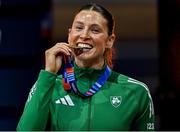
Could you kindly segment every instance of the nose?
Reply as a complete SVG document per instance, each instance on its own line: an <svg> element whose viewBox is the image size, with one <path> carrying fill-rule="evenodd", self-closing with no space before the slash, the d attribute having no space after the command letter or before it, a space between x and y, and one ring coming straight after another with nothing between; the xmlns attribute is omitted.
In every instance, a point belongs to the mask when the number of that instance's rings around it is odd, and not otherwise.
<svg viewBox="0 0 180 132"><path fill-rule="evenodd" d="M80 38L85 39L86 39L90 38L89 33L90 32L86 29L85 29L81 32L80 37Z"/></svg>

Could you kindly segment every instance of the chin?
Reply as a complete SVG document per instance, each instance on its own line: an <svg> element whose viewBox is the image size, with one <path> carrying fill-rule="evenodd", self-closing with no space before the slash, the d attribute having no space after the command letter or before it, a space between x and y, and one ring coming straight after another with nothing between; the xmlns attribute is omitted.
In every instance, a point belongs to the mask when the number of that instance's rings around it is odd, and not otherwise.
<svg viewBox="0 0 180 132"><path fill-rule="evenodd" d="M88 51L90 52L85 52L81 54L76 56L76 58L83 60L94 58L95 52L93 51Z"/></svg>
<svg viewBox="0 0 180 132"><path fill-rule="evenodd" d="M81 54L76 56L77 59L83 61L88 61L99 60L97 59L101 58L101 56L100 58L101 54L96 54L100 52L94 49L91 50L91 51L84 53ZM102 57L103 59L103 54Z"/></svg>
<svg viewBox="0 0 180 132"><path fill-rule="evenodd" d="M81 55L75 57L79 60L84 61L85 61L93 59L95 57L89 56L85 56L87 55L79 56Z"/></svg>
<svg viewBox="0 0 180 132"><path fill-rule="evenodd" d="M85 56L80 56L76 57L78 60L86 62L86 61L93 62L97 62L95 61L99 60L99 56L96 56L92 55L94 56L87 55L83 55Z"/></svg>

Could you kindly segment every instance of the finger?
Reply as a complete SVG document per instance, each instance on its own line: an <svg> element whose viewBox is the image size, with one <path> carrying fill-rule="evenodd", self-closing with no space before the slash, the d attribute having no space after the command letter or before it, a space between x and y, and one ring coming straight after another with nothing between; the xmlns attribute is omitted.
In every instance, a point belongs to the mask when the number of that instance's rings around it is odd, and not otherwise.
<svg viewBox="0 0 180 132"><path fill-rule="evenodd" d="M71 53L72 51L72 49L68 46L71 44L63 43L57 43L58 48L59 47L62 47Z"/></svg>
<svg viewBox="0 0 180 132"><path fill-rule="evenodd" d="M61 53L66 55L70 55L72 51L68 49L69 48L65 45L61 44L57 44L48 50L49 54L52 54L56 56L57 55Z"/></svg>

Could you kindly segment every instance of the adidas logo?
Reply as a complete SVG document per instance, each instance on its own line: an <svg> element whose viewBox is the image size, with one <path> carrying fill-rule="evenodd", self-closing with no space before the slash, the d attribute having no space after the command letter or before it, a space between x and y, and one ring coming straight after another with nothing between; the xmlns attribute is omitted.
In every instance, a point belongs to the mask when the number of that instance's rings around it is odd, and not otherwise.
<svg viewBox="0 0 180 132"><path fill-rule="evenodd" d="M68 95L64 96L64 98L61 98L55 101L56 104L61 104L69 106L74 106L74 104L71 99L69 95Z"/></svg>

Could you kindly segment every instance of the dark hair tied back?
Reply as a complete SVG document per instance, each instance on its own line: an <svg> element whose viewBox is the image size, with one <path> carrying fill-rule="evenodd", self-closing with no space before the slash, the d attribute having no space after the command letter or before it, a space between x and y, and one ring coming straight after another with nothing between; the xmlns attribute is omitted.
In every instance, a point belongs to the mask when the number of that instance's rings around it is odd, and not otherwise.
<svg viewBox="0 0 180 132"><path fill-rule="evenodd" d="M83 10L90 10L95 11L101 14L107 21L108 31L108 35L111 35L113 33L114 29L114 21L113 17L110 12L100 5L95 3L91 3L83 6L82 7L79 11L79 12Z"/></svg>

